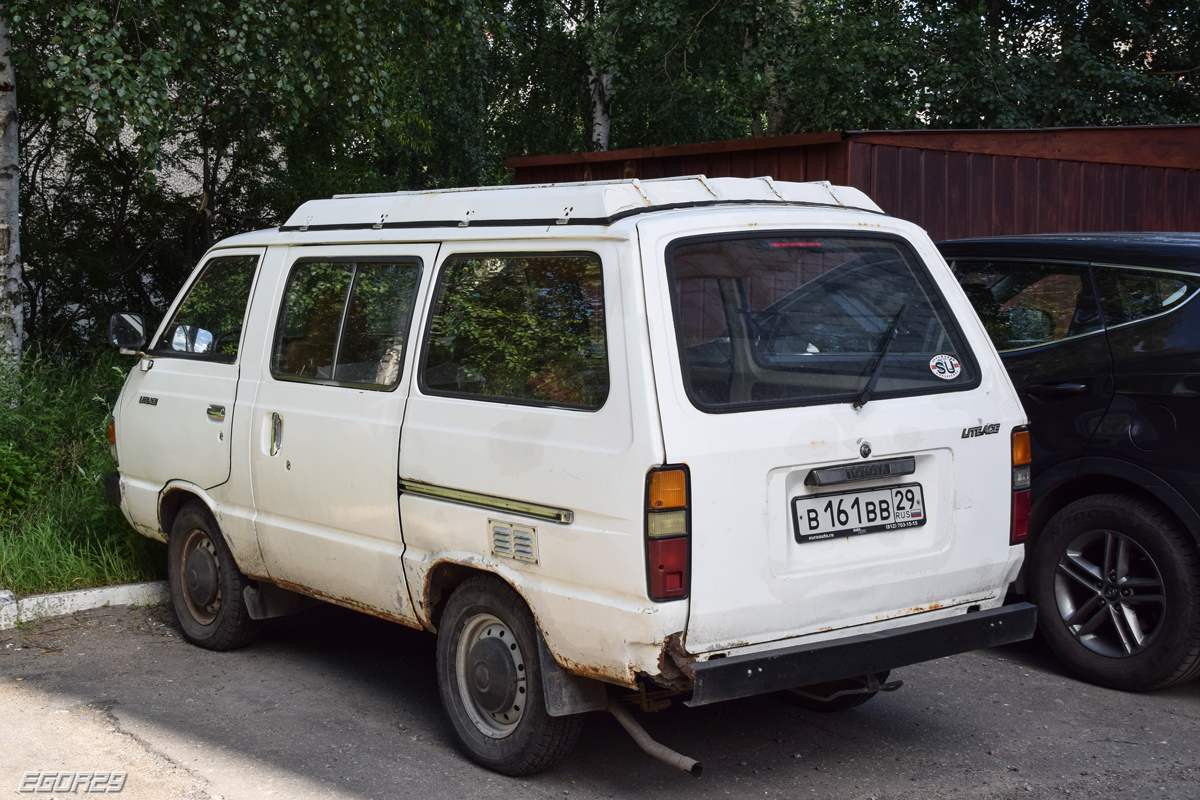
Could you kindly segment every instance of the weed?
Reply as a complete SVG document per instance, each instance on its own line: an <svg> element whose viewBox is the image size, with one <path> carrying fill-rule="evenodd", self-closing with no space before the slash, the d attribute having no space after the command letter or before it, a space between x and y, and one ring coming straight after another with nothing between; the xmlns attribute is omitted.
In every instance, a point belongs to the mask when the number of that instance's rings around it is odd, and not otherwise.
<svg viewBox="0 0 1200 800"><path fill-rule="evenodd" d="M160 545L133 532L119 510L108 505L104 497L103 475L115 469L105 433L108 415L128 369L115 353L104 352L88 363L29 358L22 363L19 374L0 374L0 586L22 595L162 578L165 560Z"/></svg>

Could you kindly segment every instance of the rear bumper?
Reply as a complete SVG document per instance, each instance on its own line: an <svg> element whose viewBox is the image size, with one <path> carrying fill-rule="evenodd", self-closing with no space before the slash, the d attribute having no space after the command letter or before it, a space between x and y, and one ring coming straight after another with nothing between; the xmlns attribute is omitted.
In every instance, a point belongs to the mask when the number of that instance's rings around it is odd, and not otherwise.
<svg viewBox="0 0 1200 800"><path fill-rule="evenodd" d="M690 665L694 675L693 695L686 705L695 706L880 672L960 653L1029 639L1033 634L1036 621L1036 607L1027 602L888 630L816 643L798 645L770 652L711 660Z"/></svg>

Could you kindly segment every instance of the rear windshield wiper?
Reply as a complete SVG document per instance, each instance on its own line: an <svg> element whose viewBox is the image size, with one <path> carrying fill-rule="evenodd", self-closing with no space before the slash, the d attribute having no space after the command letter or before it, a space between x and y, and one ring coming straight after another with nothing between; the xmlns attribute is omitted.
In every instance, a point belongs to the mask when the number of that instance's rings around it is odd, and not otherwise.
<svg viewBox="0 0 1200 800"><path fill-rule="evenodd" d="M881 373L884 361L893 343L898 336L901 321L908 304L904 304L899 310L881 348L870 377L863 390L856 400L852 405L852 409L859 410L868 402L874 390Z"/></svg>

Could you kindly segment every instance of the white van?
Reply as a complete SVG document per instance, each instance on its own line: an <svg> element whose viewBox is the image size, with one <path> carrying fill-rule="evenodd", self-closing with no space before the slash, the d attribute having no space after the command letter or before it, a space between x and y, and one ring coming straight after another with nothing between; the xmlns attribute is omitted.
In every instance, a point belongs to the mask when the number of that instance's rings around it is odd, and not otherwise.
<svg viewBox="0 0 1200 800"><path fill-rule="evenodd" d="M608 708L637 733L623 700L650 710L675 697L693 706L786 689L794 702L821 710L845 708L888 688L891 668L1031 636L1034 609L1001 603L1021 564L1028 503L1028 440L1023 409L983 327L930 239L912 224L886 215L860 191L828 184L699 177L348 196L306 203L281 227L223 240L204 257L147 345L138 315L115 315L110 338L139 356L113 412L119 474L110 475L109 494L140 533L168 543L170 593L184 634L199 646L223 650L247 643L257 620L292 611L313 597L436 633L441 697L458 738L470 758L506 774L547 769L574 745L582 712Z"/></svg>

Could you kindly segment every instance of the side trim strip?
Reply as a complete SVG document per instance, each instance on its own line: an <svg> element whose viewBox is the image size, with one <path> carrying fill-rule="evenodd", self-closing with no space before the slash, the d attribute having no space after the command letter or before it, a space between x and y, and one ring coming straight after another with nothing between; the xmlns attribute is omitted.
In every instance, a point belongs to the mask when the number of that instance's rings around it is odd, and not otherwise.
<svg viewBox="0 0 1200 800"><path fill-rule="evenodd" d="M510 499L429 484L411 480L400 479L398 485L399 492L412 494L449 502L492 510L506 511L530 517L541 519L560 524L572 524L574 516L573 511Z"/></svg>

